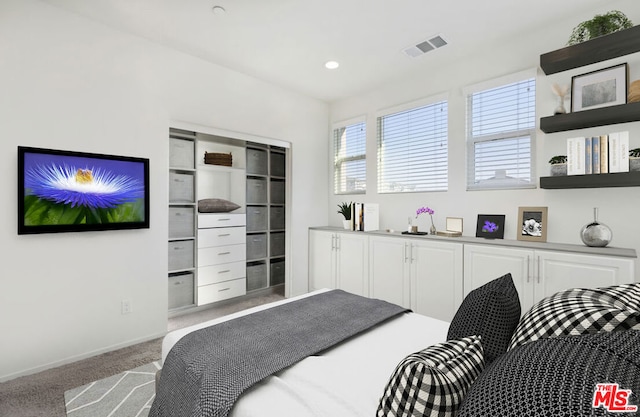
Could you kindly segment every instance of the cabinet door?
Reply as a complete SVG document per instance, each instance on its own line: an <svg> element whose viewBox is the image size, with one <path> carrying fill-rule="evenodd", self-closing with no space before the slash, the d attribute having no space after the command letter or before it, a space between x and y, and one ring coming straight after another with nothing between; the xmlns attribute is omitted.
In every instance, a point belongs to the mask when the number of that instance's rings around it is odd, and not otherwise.
<svg viewBox="0 0 640 417"><path fill-rule="evenodd" d="M352 233L336 233L337 245L336 272L337 288L362 296L369 296L368 279L368 236Z"/></svg>
<svg viewBox="0 0 640 417"><path fill-rule="evenodd" d="M560 291L572 288L592 288L603 287L634 282L634 263L632 259L594 255L544 251L536 251L536 262L538 271L534 286L534 296L536 301Z"/></svg>
<svg viewBox="0 0 640 417"><path fill-rule="evenodd" d="M465 296L474 289L510 272L519 295L522 313L527 312L533 302L534 256L534 251L528 250L500 247L492 245L464 245L464 292Z"/></svg>
<svg viewBox="0 0 640 417"><path fill-rule="evenodd" d="M336 289L335 265L334 261L335 253L335 237L334 233L314 230L309 230L309 289L312 291L324 288Z"/></svg>
<svg viewBox="0 0 640 417"><path fill-rule="evenodd" d="M411 245L411 279L412 309L417 313L447 321L451 321L462 300L463 260L463 245L455 243L431 242L418 242L414 241Z"/></svg>
<svg viewBox="0 0 640 417"><path fill-rule="evenodd" d="M407 308L411 308L410 294L409 261L410 244L407 239L403 239L373 236L369 238L369 264L370 268L369 291L370 297L384 300Z"/></svg>

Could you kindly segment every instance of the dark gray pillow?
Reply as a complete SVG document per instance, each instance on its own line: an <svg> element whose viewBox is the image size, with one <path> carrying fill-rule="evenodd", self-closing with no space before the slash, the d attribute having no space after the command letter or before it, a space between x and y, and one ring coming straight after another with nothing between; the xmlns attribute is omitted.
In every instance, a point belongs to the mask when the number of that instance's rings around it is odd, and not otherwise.
<svg viewBox="0 0 640 417"><path fill-rule="evenodd" d="M459 410L457 417L487 416L498 417L515 417L600 416L606 415L635 416L633 408L638 406L640 399L640 330L623 331L544 339L539 339L515 348L498 358L484 370L471 387ZM625 399L613 405L613 389ZM610 407L623 407L628 412L615 411Z"/></svg>
<svg viewBox="0 0 640 417"><path fill-rule="evenodd" d="M480 335L482 339L482 344L484 351L485 363L489 364L497 357L506 352L511 338L520 318L521 310L519 298L510 273L471 291L465 298L450 324L447 339L458 339L475 335Z"/></svg>
<svg viewBox="0 0 640 417"><path fill-rule="evenodd" d="M198 212L207 213L224 213L232 211L241 207L239 205L227 200L223 199L213 198L207 199L202 199L198 201Z"/></svg>
<svg viewBox="0 0 640 417"><path fill-rule="evenodd" d="M484 368L483 351L479 335L459 340L453 340L431 346L423 350L407 356L399 363L391 376L385 388L375 417L446 416L453 416L463 400L468 389Z"/></svg>

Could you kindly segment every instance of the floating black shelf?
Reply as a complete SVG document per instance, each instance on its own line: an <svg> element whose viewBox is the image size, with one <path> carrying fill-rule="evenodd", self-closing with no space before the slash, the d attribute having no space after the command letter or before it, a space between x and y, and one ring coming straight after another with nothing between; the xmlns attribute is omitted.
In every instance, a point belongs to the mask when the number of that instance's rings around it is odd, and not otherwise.
<svg viewBox="0 0 640 417"><path fill-rule="evenodd" d="M550 133L600 126L616 124L629 122L640 121L640 102L624 104L595 109L544 117L540 118L540 129L546 133Z"/></svg>
<svg viewBox="0 0 640 417"><path fill-rule="evenodd" d="M540 188L547 189L591 188L616 187L625 187L640 186L640 172L626 172L622 173L595 174L583 175L559 176L540 177Z"/></svg>
<svg viewBox="0 0 640 417"><path fill-rule="evenodd" d="M631 28L600 37L578 44L570 46L540 55L540 66L547 75L553 74L591 64L626 55L640 51L640 25Z"/></svg>

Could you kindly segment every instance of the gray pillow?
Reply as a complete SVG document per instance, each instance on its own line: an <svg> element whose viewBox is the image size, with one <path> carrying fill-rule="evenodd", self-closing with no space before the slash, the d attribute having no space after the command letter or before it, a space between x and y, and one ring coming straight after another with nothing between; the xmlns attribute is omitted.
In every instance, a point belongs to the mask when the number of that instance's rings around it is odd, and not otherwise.
<svg viewBox="0 0 640 417"><path fill-rule="evenodd" d="M207 199L202 199L198 201L198 212L205 213L223 213L230 212L239 208L239 205L227 200L223 199L213 198Z"/></svg>
<svg viewBox="0 0 640 417"><path fill-rule="evenodd" d="M456 313L450 325L447 338L449 340L477 335L481 336L484 351L485 363L489 364L497 357L506 352L513 333L519 321L521 313L521 308L518 294L513 282L511 274L507 274L469 292Z"/></svg>

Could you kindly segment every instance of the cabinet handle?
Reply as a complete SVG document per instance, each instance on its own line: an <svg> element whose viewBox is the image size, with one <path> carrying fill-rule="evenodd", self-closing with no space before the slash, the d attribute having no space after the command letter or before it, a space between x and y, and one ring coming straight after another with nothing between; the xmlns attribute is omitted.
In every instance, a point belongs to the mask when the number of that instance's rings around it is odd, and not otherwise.
<svg viewBox="0 0 640 417"><path fill-rule="evenodd" d="M340 249L340 236L336 236L336 251L339 251Z"/></svg>
<svg viewBox="0 0 640 417"><path fill-rule="evenodd" d="M409 244L405 243L404 246L404 261L406 264L408 260L407 251L407 245Z"/></svg>
<svg viewBox="0 0 640 417"><path fill-rule="evenodd" d="M227 234L220 234L217 236L221 237L225 237L230 236L230 233L225 233Z"/></svg>
<svg viewBox="0 0 640 417"><path fill-rule="evenodd" d="M331 250L334 251L335 249L335 235L332 235L331 246Z"/></svg>
<svg viewBox="0 0 640 417"><path fill-rule="evenodd" d="M219 271L218 274L221 274L228 273L231 271L229 270L221 270L223 271Z"/></svg>
<svg viewBox="0 0 640 417"><path fill-rule="evenodd" d="M230 290L230 287L226 287L228 288L219 289L218 292L221 292Z"/></svg>
<svg viewBox="0 0 640 417"><path fill-rule="evenodd" d="M232 219L228 218L219 218L221 219L217 219L217 221L229 221Z"/></svg>
<svg viewBox="0 0 640 417"><path fill-rule="evenodd" d="M531 276L530 267L530 257L528 254L527 259L527 283L531 282L530 281L530 274Z"/></svg>
<svg viewBox="0 0 640 417"><path fill-rule="evenodd" d="M411 243L409 244L410 252L410 263L413 263L415 259L414 260L413 251L413 244Z"/></svg>
<svg viewBox="0 0 640 417"><path fill-rule="evenodd" d="M540 284L540 276L541 272L540 267L540 256L537 256L537 283Z"/></svg>
<svg viewBox="0 0 640 417"><path fill-rule="evenodd" d="M229 252L221 252L223 253L218 253L219 257L221 255L228 255L231 253Z"/></svg>

